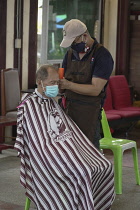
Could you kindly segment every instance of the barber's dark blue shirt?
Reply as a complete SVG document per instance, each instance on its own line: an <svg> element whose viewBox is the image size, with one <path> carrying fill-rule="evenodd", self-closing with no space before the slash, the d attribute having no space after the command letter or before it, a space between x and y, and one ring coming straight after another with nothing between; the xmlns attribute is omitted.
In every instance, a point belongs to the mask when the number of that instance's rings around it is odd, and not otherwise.
<svg viewBox="0 0 140 210"><path fill-rule="evenodd" d="M107 80L108 80L112 72L114 63L113 59L110 53L106 48L102 46L95 54L93 58L92 56L91 63L91 65L92 77L101 78ZM89 55L91 51L95 46L98 43L96 39L92 38L94 39L94 43L91 49L91 50L88 51L81 60L81 61L86 60ZM66 72L67 68L67 63L68 51L65 56L63 61L62 66L65 70ZM80 60L79 57L78 53L75 51L73 51L72 58L73 62L75 60Z"/></svg>

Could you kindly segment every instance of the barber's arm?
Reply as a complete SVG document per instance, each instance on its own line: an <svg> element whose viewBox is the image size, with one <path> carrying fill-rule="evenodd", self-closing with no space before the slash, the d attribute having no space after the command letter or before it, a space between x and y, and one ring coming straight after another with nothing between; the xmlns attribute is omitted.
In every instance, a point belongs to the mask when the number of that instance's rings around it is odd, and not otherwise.
<svg viewBox="0 0 140 210"><path fill-rule="evenodd" d="M94 96L98 96L104 87L107 82L107 80L99 78L97 78L93 77L92 80L91 84L80 84L74 83L65 79L65 78L60 80L60 89L68 89L76 93L84 95Z"/></svg>

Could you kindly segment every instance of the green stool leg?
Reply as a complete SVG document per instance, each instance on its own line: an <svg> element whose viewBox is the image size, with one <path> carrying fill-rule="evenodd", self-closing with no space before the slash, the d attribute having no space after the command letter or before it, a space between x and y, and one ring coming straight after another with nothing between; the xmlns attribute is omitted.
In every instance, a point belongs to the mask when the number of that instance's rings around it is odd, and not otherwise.
<svg viewBox="0 0 140 210"><path fill-rule="evenodd" d="M114 174L115 186L115 190L116 194L122 194L122 148L117 148L119 149L113 149L114 157Z"/></svg>
<svg viewBox="0 0 140 210"><path fill-rule="evenodd" d="M25 210L29 210L30 208L30 203L31 203L30 199L26 197Z"/></svg>
<svg viewBox="0 0 140 210"><path fill-rule="evenodd" d="M139 186L140 184L140 176L139 172L138 159L137 151L137 147L133 147L132 150L133 157L134 167L135 172L136 182Z"/></svg>

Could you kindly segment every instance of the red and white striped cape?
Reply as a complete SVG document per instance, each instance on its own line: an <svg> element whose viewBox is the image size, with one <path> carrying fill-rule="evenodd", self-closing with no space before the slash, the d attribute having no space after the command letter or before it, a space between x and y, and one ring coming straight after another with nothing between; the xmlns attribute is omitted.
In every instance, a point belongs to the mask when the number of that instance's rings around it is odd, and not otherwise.
<svg viewBox="0 0 140 210"><path fill-rule="evenodd" d="M109 210L114 200L114 177L112 165L93 145L85 136L76 125L63 111L54 99L41 99L35 92L25 99L18 108L17 129L17 135L15 147L20 153L21 160L20 179L21 184L26 188L26 196L30 198L36 205L38 210Z"/></svg>

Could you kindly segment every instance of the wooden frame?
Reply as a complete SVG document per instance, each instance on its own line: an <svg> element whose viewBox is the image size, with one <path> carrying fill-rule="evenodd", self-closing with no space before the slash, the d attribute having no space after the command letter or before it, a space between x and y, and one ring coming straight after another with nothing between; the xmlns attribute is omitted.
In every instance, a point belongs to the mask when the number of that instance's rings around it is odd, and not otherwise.
<svg viewBox="0 0 140 210"><path fill-rule="evenodd" d="M129 15L130 7L130 1L128 0L118 0L118 17L117 34L117 40L116 57L116 70L115 74L118 75L125 75L128 81L129 73L129 68L128 70L129 64L129 19L130 13Z"/></svg>
<svg viewBox="0 0 140 210"><path fill-rule="evenodd" d="M30 0L30 14L29 31L29 48L28 65L28 88L31 89L35 87L36 81L35 77L36 73L37 63L37 23L38 7L38 0Z"/></svg>

